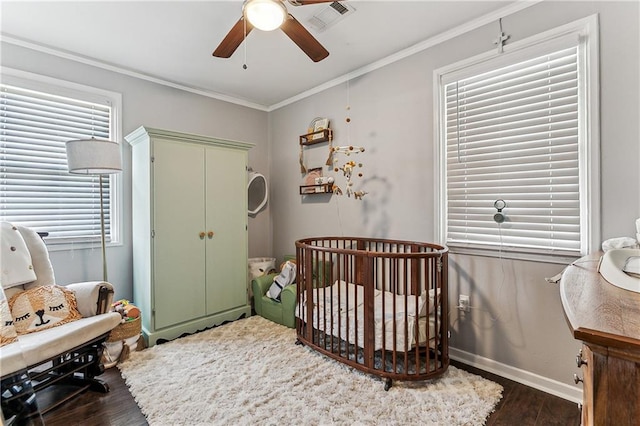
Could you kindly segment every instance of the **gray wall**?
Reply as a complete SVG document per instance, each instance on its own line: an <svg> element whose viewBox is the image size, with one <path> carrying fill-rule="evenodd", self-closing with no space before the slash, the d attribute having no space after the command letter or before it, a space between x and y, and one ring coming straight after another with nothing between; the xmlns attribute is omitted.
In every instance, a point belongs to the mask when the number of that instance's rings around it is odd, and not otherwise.
<svg viewBox="0 0 640 426"><path fill-rule="evenodd" d="M274 232L274 254L279 257L294 250L294 242L301 237L335 235L373 236L434 242L434 179L433 70L492 49L499 28L495 22L353 80L270 113L271 141L272 160L271 181L274 189L272 208ZM471 296L472 312L463 317L454 309L450 315L452 335L451 344L459 353L488 366L494 364L516 377L524 371L525 380L535 379L536 375L561 383L554 391L576 397L578 388L569 383L575 368L574 357L580 345L572 339L562 311L558 287L543 280L560 272L563 265L472 256L452 255L450 259L450 302L455 306L460 292ZM595 13L600 15L600 47L602 215L602 239L635 235L634 221L640 216L640 205L639 56L639 2L544 2L503 19L503 26L513 42ZM362 182L369 193L362 202L339 196L299 196L298 189L301 179L298 163L297 141L312 117L329 116L335 131L334 145L363 145L367 151L356 159L364 164ZM322 166L324 158L310 154L306 159Z"/></svg>
<svg viewBox="0 0 640 426"><path fill-rule="evenodd" d="M254 143L255 147L249 151L249 163L257 171L268 171L268 133L266 112L236 105L76 62L2 42L1 49L1 62L3 66L121 93L122 97L122 133L124 137L141 125ZM109 280L116 288L115 298L132 299L131 195L131 149L123 140L123 224L122 245L107 248L107 257L109 269ZM79 249L50 252L57 280L61 284L102 278L101 251L97 245L94 249ZM269 254L271 250L269 206L254 218L249 218L250 256Z"/></svg>

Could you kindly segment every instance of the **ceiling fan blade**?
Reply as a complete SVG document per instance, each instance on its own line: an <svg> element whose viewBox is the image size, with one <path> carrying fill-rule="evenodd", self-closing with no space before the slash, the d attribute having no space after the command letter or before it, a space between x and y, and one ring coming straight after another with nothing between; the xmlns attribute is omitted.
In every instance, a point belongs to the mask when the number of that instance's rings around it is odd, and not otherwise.
<svg viewBox="0 0 640 426"><path fill-rule="evenodd" d="M295 6L307 5L311 4L330 3L337 0L290 0L289 3Z"/></svg>
<svg viewBox="0 0 640 426"><path fill-rule="evenodd" d="M289 15L280 28L282 29L287 36L315 62L319 62L328 56L329 52L310 34L306 28L290 14Z"/></svg>
<svg viewBox="0 0 640 426"><path fill-rule="evenodd" d="M245 37L250 33L253 28L251 24L242 17L231 29L213 53L213 56L223 58L229 58L244 40ZM245 34L245 21L246 23L246 35Z"/></svg>

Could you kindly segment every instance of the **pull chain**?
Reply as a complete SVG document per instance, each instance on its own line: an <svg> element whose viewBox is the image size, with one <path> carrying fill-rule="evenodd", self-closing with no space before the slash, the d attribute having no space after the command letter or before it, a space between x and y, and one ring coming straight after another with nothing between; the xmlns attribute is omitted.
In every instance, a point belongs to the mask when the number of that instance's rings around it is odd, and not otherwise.
<svg viewBox="0 0 640 426"><path fill-rule="evenodd" d="M246 18L243 18L243 27L244 35L243 33L244 49L244 59L243 68L245 71L248 67L246 63L247 61L247 41Z"/></svg>

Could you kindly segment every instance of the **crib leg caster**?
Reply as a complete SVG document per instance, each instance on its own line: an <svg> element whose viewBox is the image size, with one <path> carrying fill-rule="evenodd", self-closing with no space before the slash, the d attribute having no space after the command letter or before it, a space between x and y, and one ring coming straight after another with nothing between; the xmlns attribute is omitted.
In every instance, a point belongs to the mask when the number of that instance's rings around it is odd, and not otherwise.
<svg viewBox="0 0 640 426"><path fill-rule="evenodd" d="M296 339L295 344L296 345L303 345L303 342L298 339Z"/></svg>
<svg viewBox="0 0 640 426"><path fill-rule="evenodd" d="M386 380L385 378L384 390L387 391L392 387L392 379L388 378Z"/></svg>

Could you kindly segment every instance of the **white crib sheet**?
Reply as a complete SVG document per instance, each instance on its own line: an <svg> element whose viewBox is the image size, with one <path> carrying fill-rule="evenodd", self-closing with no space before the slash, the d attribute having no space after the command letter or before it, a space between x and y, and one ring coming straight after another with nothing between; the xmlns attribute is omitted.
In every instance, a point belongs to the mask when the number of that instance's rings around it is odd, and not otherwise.
<svg viewBox="0 0 640 426"><path fill-rule="evenodd" d="M434 292L430 289L428 299L425 294L416 300L415 296L409 295L405 301L405 295L396 295L387 291L374 290L374 316L375 350L383 349L404 352L410 350L416 346L416 333L418 345L423 346L427 344L427 340L433 341L436 329L435 325ZM337 280L333 286L312 291L313 297L313 327L317 329L345 340L360 347L364 347L365 338L364 327L364 290L362 286ZM306 322L307 309L296 309L296 315ZM307 300L305 292L302 296L303 306ZM417 318L415 312L420 312Z"/></svg>

